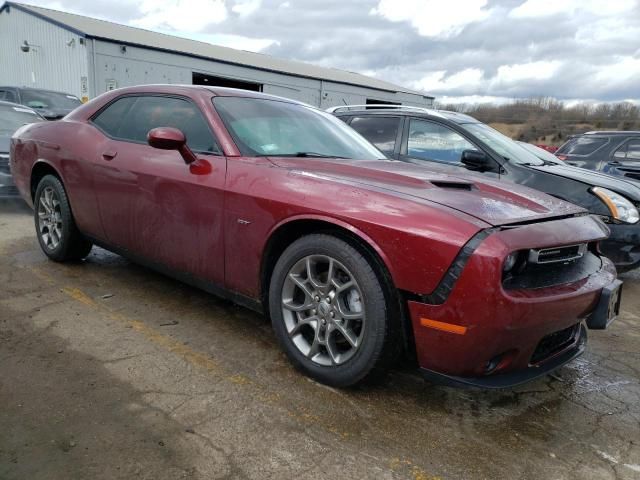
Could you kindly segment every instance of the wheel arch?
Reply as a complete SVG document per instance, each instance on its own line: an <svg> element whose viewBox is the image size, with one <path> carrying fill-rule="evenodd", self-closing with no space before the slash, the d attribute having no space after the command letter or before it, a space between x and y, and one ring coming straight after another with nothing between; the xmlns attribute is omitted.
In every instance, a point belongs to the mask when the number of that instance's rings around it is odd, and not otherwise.
<svg viewBox="0 0 640 480"><path fill-rule="evenodd" d="M58 178L64 187L64 179L58 171L52 164L45 160L36 160L31 170L30 183L30 196L33 203L35 196L36 190L41 179L45 176L50 174Z"/></svg>
<svg viewBox="0 0 640 480"><path fill-rule="evenodd" d="M412 355L415 350L412 327L401 291L397 288L393 278L393 272L389 265L389 260L379 246L365 233L345 222L333 218L320 216L305 216L286 219L274 227L269 234L263 250L260 272L261 301L265 312L269 314L268 295L272 272L278 260L287 247L300 238L307 235L320 233L332 235L346 242L361 253L371 264L374 271L383 285L386 299L389 305L393 307L392 320L396 326L396 330L400 335L396 342L403 351Z"/></svg>

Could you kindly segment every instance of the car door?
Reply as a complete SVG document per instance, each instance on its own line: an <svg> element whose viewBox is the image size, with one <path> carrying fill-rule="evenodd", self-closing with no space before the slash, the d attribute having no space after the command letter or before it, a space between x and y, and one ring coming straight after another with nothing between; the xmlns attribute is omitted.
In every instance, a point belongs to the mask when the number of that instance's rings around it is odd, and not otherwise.
<svg viewBox="0 0 640 480"><path fill-rule="evenodd" d="M387 116L377 115L359 116L355 115L348 123L353 128L376 147L389 158L396 158L399 153L402 134L401 123L402 118L398 116Z"/></svg>
<svg viewBox="0 0 640 480"><path fill-rule="evenodd" d="M461 161L462 153L465 150L481 151L478 147L459 133L445 125L420 118L408 117L406 121L399 159L409 162L423 165L442 172L455 174L466 173L471 173Z"/></svg>
<svg viewBox="0 0 640 480"><path fill-rule="evenodd" d="M222 228L222 216L226 163L210 127L198 107L189 98L163 95L137 95L117 98L94 116L91 122L104 133L103 141L96 145L95 176L96 191L101 219L109 243L169 269L174 273L185 273L223 285L224 255ZM191 169L177 151L155 149L147 144L146 139L148 131L158 127L173 127L182 130L186 137L188 145L202 161L211 164L211 171Z"/></svg>
<svg viewBox="0 0 640 480"><path fill-rule="evenodd" d="M609 162L605 167L604 171L607 173L618 174L636 180L640 180L640 137L630 139L613 152L612 156Z"/></svg>

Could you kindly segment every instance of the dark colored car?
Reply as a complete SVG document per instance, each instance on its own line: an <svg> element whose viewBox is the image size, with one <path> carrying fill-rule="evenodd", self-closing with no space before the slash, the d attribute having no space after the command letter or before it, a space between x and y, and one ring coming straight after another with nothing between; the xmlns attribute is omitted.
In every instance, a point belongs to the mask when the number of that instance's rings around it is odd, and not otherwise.
<svg viewBox="0 0 640 480"><path fill-rule="evenodd" d="M570 137L555 153L558 158L572 165L613 175L625 177L626 179L640 182L640 131L594 131Z"/></svg>
<svg viewBox="0 0 640 480"><path fill-rule="evenodd" d="M640 264L640 185L615 177L541 159L501 133L469 116L460 113L422 109L382 106L375 108L369 105L336 107L330 110L380 149L391 158L423 165L443 173L456 174L463 172L475 172L487 178L510 181L536 189L583 207L606 222L611 230L611 237L599 245L600 251L612 260L620 272L637 268Z"/></svg>
<svg viewBox="0 0 640 480"><path fill-rule="evenodd" d="M16 183L25 200L33 206L37 237L45 254L56 262L84 258L94 243L185 281L269 314L277 337L292 363L321 382L337 386L353 385L403 352L415 356L425 374L486 386L509 386L540 376L576 357L585 349L586 327L604 328L617 314L621 284L610 261L598 253L595 245L609 234L606 225L579 207L529 189L484 179L438 174L419 166L390 161L357 133L330 114L296 102L254 92L219 88L155 85L109 91L61 120L24 127L12 138L11 163Z"/></svg>
<svg viewBox="0 0 640 480"><path fill-rule="evenodd" d="M56 120L62 118L83 103L76 96L67 93L35 88L23 87L0 86L0 101L6 101L27 106L38 111L44 117L48 120Z"/></svg>
<svg viewBox="0 0 640 480"><path fill-rule="evenodd" d="M548 150L536 145L525 142L520 141L516 141L516 143L545 162L546 163L561 165L566 165L566 163L560 159Z"/></svg>
<svg viewBox="0 0 640 480"><path fill-rule="evenodd" d="M0 198L19 197L18 189L14 186L12 179L9 162L10 138L17 129L26 124L44 121L44 118L31 109L18 104L0 101Z"/></svg>

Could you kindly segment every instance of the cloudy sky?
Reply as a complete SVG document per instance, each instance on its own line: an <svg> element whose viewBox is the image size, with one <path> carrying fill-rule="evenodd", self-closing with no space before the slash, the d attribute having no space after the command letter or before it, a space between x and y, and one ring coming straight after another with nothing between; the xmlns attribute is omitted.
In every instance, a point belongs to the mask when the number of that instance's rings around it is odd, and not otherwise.
<svg viewBox="0 0 640 480"><path fill-rule="evenodd" d="M640 101L640 0L90 0L24 0L30 3L209 42L363 73L435 95L441 101L498 101L531 96L552 96L562 100Z"/></svg>

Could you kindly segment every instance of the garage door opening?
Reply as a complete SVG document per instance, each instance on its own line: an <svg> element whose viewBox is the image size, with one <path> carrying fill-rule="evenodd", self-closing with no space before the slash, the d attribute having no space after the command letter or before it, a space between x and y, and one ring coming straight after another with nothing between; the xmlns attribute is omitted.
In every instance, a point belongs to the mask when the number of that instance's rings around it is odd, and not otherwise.
<svg viewBox="0 0 640 480"><path fill-rule="evenodd" d="M260 92L262 90L262 84L248 82L227 78L214 76L201 73L193 72L192 77L192 85L201 85L223 87L241 89Z"/></svg>
<svg viewBox="0 0 640 480"><path fill-rule="evenodd" d="M387 105L392 106L397 105L401 105L401 103L386 101L367 98L366 101L366 105ZM385 108L383 107L378 107L372 106L374 107L365 107L368 109Z"/></svg>

